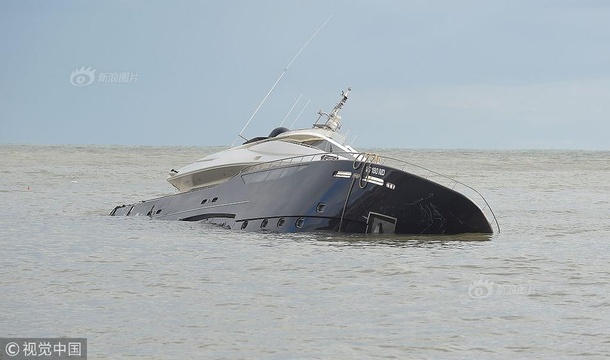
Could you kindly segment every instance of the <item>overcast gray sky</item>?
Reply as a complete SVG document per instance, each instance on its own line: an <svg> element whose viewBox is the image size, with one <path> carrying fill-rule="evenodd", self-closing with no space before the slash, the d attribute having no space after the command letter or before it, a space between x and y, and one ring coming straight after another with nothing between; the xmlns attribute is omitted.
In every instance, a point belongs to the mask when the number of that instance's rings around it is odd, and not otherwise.
<svg viewBox="0 0 610 360"><path fill-rule="evenodd" d="M305 42L330 15L334 16L296 60L245 132L246 137L266 135L283 120L300 93L304 95L287 122L291 124L307 100L311 100L295 127L310 127L319 109L330 110L348 85L354 89L343 113L343 127L356 147L454 148L511 148L610 149L610 1L564 0L383 1L247 0L219 1L58 1L4 0L0 2L0 143L51 144L230 145L265 94ZM77 71L82 68L95 70L89 85L87 75Z"/></svg>

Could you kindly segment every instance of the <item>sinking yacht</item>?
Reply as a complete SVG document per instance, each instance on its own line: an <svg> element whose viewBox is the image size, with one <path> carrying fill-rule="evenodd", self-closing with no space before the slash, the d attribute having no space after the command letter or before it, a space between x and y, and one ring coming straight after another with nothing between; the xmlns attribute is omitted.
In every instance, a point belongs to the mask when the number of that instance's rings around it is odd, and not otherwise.
<svg viewBox="0 0 610 360"><path fill-rule="evenodd" d="M109 215L116 216L141 216L163 220L203 221L236 230L285 232L328 231L352 233L429 234L493 233L495 228L499 231L498 223L487 201L474 189L460 182L425 168L400 160L374 154L358 152L346 143L346 137L337 131L341 128L340 111L348 99L349 88L330 113L320 111L318 119L310 129L291 130L281 127L274 129L268 136L249 139L242 144L207 156L194 163L177 170L172 169L167 180L177 189L178 193L133 204L116 206Z"/></svg>

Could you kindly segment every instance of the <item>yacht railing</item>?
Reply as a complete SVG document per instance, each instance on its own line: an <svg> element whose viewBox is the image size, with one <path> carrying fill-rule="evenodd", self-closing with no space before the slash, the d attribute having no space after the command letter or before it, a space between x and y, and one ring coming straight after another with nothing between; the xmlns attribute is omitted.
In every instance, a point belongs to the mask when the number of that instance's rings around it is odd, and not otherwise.
<svg viewBox="0 0 610 360"><path fill-rule="evenodd" d="M248 172L254 172L279 167L318 161L348 160L353 161L353 166L354 170L360 169L360 166L364 166L363 171L368 167L370 172L370 165L375 164L390 167L413 174L454 190L460 193L468 198L479 207L492 225L500 232L500 227L497 219L491 207L482 194L472 187L456 179L427 168L426 167L388 156L371 153L333 152L322 152L320 153L294 156L252 165L242 169L241 173Z"/></svg>

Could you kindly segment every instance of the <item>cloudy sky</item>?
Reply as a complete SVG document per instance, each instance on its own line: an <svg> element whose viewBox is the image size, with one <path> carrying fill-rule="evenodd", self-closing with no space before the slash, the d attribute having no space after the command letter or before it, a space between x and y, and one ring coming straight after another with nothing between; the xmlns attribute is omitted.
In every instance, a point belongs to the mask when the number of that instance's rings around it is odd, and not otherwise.
<svg viewBox="0 0 610 360"><path fill-rule="evenodd" d="M311 0L149 1L88 1L0 0L0 143L39 144L230 145L279 75L311 35L332 15L331 19L299 56L244 133L247 138L266 134L280 124L300 94L304 94L285 123L291 124L310 99L295 127L310 127L319 109L330 110L339 99L341 91L351 85L353 90L343 113L343 128L356 147L515 149L540 148L610 150L610 1L578 0L467 0L325 1Z"/></svg>

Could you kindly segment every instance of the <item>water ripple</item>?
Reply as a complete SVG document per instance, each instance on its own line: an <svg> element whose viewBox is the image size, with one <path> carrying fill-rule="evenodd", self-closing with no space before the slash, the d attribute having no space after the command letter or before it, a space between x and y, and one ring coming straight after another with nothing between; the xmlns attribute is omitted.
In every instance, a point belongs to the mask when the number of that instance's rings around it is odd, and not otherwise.
<svg viewBox="0 0 610 360"><path fill-rule="evenodd" d="M608 284L610 280L608 244L610 229L607 220L610 186L610 152L497 152L390 150L451 173L474 174L473 185L490 198L504 231L492 236L361 236L322 233L306 234L243 233L197 224L108 217L107 212L119 202L136 201L172 190L162 181L166 171L185 159L196 159L211 149L189 148L54 147L0 146L5 171L0 186L4 205L0 209L2 258L0 323L4 336L87 336L92 359L132 358L149 359L182 358L315 358L334 359L357 358L605 358L610 357Z"/></svg>

